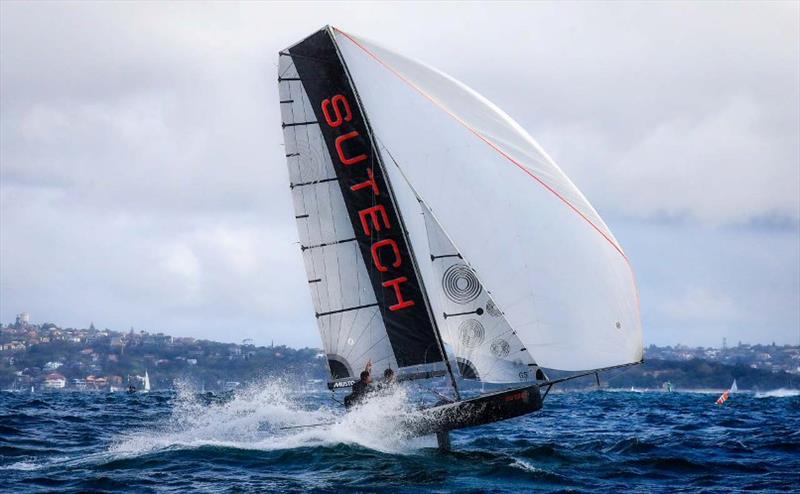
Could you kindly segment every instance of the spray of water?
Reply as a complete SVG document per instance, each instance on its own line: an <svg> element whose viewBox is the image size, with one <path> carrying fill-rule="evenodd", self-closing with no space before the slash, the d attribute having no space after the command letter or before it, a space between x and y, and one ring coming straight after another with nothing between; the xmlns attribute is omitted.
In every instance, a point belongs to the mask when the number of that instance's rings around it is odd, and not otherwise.
<svg viewBox="0 0 800 494"><path fill-rule="evenodd" d="M259 382L237 391L231 399L215 403L204 400L188 385L179 386L172 413L167 421L130 434L112 446L111 453L124 456L135 456L159 450L215 446L262 450L290 449L307 446L328 446L338 444L352 444L388 453L410 453L422 446L432 446L432 438L410 439L399 418L413 414L414 410L407 400L406 390L400 386L393 393L376 396L347 414L336 404L319 404L311 408L305 396L290 393L298 388L281 379L272 379ZM314 424L326 424L318 427L295 428Z"/></svg>

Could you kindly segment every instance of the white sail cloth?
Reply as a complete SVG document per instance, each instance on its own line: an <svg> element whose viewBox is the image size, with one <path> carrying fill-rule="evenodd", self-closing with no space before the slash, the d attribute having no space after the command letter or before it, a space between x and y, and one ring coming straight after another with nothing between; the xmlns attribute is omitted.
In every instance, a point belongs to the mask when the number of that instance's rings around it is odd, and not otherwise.
<svg viewBox="0 0 800 494"><path fill-rule="evenodd" d="M432 268L436 276L435 290L440 296L438 306L443 310L437 314L443 340L450 345L457 359L462 376L492 383L510 383L535 381L537 377L537 367L530 354L471 269L465 263L428 210L422 205L430 247Z"/></svg>
<svg viewBox="0 0 800 494"><path fill-rule="evenodd" d="M421 203L381 142L378 142L386 174L390 180L395 198L403 216L406 232L413 249L439 332L462 377L490 383L517 383L532 382L545 377L533 359L473 272L466 264L425 205Z"/></svg>
<svg viewBox="0 0 800 494"><path fill-rule="evenodd" d="M585 197L523 129L490 102L462 84L436 70L351 35L335 30L336 41L377 139L391 153L400 170L486 288L539 366L565 370L586 370L636 362L642 359L642 340L637 291L631 267L616 239Z"/></svg>
<svg viewBox="0 0 800 494"><path fill-rule="evenodd" d="M368 361L372 361L376 374L387 368L397 369L398 365L378 308L370 305L376 302L363 259L355 242L336 243L354 237L354 231L349 219L339 185L332 177L337 177L318 126L284 126L284 141L300 244L305 247L302 252L315 311L322 316L317 316L317 323L333 378L357 377ZM284 79L279 84L282 120L285 124L314 121L314 112L290 57L280 57L279 73ZM341 312L336 310L358 306L368 306L360 309Z"/></svg>

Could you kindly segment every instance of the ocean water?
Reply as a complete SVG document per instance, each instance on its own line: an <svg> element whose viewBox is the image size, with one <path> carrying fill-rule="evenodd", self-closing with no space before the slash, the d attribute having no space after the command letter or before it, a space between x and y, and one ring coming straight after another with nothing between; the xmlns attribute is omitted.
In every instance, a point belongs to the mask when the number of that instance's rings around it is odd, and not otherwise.
<svg viewBox="0 0 800 494"><path fill-rule="evenodd" d="M303 391L282 381L267 381L230 395L197 394L190 389L145 394L54 392L44 394L0 392L0 490L14 493L91 491L124 492L297 492L380 491L403 492L787 492L800 490L800 397L796 391L736 394L723 406L715 406L716 394L594 391L549 394L542 411L522 418L452 433L454 451L440 454L432 437L409 440L392 427L388 414L415 401L403 392L373 402L346 416L323 389ZM280 429L313 423L331 423L317 428Z"/></svg>

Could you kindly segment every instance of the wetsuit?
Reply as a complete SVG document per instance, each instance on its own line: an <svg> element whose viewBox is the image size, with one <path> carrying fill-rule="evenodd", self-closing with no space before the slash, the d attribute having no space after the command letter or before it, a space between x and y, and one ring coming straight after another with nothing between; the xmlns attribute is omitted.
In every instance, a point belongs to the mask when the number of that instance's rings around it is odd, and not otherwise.
<svg viewBox="0 0 800 494"><path fill-rule="evenodd" d="M358 404L363 401L367 394L368 394L372 391L372 387L364 381L360 380L352 386L352 390L351 394L346 396L344 400L345 405L348 409Z"/></svg>

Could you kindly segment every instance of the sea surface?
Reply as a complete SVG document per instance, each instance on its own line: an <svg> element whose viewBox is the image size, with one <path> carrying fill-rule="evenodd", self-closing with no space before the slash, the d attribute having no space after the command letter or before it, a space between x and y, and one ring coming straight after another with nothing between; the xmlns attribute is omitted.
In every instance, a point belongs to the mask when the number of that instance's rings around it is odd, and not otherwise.
<svg viewBox="0 0 800 494"><path fill-rule="evenodd" d="M453 433L453 452L440 454L432 437L409 440L392 425L392 412L413 405L416 391L399 392L396 396L381 398L346 416L328 392L318 388L307 389L281 381L267 381L226 395L199 394L186 387L178 391L143 394L76 392L22 393L0 392L0 490L8 492L338 492L612 492L787 492L800 490L800 398L797 391L735 394L724 406L715 406L716 394L688 392L627 392L599 391L550 393L542 411L523 418ZM310 428L280 429L286 427L329 422L333 424Z"/></svg>

